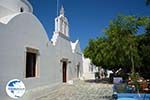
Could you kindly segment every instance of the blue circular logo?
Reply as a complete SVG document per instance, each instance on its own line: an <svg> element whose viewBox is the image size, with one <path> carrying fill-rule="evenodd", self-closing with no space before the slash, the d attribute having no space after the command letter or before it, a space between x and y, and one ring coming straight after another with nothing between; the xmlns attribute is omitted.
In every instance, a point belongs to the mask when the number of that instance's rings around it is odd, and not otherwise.
<svg viewBox="0 0 150 100"><path fill-rule="evenodd" d="M6 91L8 95L9 96L14 99L17 99L23 96L25 92L25 86L23 82L17 79L12 79L14 80L10 80L7 84L6 87Z"/></svg>

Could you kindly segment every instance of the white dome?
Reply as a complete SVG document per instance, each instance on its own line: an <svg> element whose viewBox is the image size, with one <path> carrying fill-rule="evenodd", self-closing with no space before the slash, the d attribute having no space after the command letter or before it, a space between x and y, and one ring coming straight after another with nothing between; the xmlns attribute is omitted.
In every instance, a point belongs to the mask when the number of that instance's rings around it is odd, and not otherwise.
<svg viewBox="0 0 150 100"><path fill-rule="evenodd" d="M33 11L33 9L30 3L26 0L0 0L0 18L10 15L15 13L26 12L32 13Z"/></svg>

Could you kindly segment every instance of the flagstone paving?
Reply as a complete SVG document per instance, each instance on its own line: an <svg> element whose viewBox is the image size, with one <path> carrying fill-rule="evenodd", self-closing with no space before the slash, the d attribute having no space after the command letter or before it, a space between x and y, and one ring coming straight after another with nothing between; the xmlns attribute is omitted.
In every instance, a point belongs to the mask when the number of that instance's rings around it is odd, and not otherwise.
<svg viewBox="0 0 150 100"><path fill-rule="evenodd" d="M68 84L64 84L60 87L54 90L47 95L39 98L35 100L110 100L112 95L112 85L110 84L104 83L106 84L100 83L87 82L83 81L77 81L72 84L73 85Z"/></svg>

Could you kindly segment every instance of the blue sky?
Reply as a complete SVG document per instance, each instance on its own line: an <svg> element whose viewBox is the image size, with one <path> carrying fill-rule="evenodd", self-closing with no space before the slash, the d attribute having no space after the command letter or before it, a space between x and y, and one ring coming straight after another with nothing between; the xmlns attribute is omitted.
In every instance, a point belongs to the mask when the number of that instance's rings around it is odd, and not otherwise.
<svg viewBox="0 0 150 100"><path fill-rule="evenodd" d="M76 41L74 40L79 39L80 41L81 48L82 50L87 46L89 38L95 38L99 36L103 35L103 30L109 25L109 21L116 17L119 14L127 15L146 16L150 16L150 6L146 6L145 4L145 0L59 0L59 9L63 4L65 11L65 16L68 18L69 22L70 32L70 36L71 40ZM57 0L30 0L28 1L32 4L34 11L34 13L38 18L41 22L45 28L47 32L49 39L51 39L54 29L54 20L57 15Z"/></svg>

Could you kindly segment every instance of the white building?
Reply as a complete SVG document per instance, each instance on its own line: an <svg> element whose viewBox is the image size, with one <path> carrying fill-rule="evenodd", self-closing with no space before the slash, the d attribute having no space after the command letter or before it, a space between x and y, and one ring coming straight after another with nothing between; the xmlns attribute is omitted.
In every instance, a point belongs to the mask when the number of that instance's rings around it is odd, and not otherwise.
<svg viewBox="0 0 150 100"><path fill-rule="evenodd" d="M101 67L95 66L96 65L92 64L91 59L87 58L83 58L85 57L81 58L83 59L83 74L82 78L85 80L91 80L95 79L95 72L99 72L99 74L101 69L105 70ZM112 74L113 74L112 70L107 70L109 69L106 70L107 76L104 77L109 78L111 73Z"/></svg>
<svg viewBox="0 0 150 100"><path fill-rule="evenodd" d="M0 74L0 100L10 100L12 99L6 95L5 89L7 82L12 79L17 79L21 80L25 84L26 90L25 95L20 100L31 100L47 93L51 88L56 86L64 82L68 82L69 80L73 80L78 78L82 76L83 69L82 62L82 53L80 49L80 45L78 40L74 43L70 40L69 35L69 30L68 21L64 14L64 9L62 8L59 16L55 20L55 30L51 40L50 41L44 28L38 19L33 14L33 10L31 4L26 0L0 0L0 69L1 67Z"/></svg>
<svg viewBox="0 0 150 100"><path fill-rule="evenodd" d="M90 59L88 58L84 58L83 56L82 60L83 58L83 79L85 80L89 80L93 79L91 80L95 79L95 72L98 72L98 67L97 67L93 64L92 63Z"/></svg>

